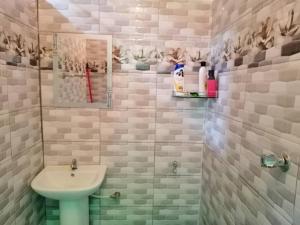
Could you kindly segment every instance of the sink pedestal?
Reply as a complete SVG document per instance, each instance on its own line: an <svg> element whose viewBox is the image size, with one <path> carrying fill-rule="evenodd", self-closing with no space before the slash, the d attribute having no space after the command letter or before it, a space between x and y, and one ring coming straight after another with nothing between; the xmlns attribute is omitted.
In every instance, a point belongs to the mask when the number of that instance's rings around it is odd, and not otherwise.
<svg viewBox="0 0 300 225"><path fill-rule="evenodd" d="M107 167L104 165L80 165L76 171L72 171L69 165L65 165L61 166L47 166L34 178L31 184L32 189L44 197L51 199L59 200L60 210L60 225L89 225L89 196L98 191L104 179Z"/></svg>
<svg viewBox="0 0 300 225"><path fill-rule="evenodd" d="M60 225L89 225L89 208L88 197L84 198L75 200L61 200L59 201L60 211Z"/></svg>

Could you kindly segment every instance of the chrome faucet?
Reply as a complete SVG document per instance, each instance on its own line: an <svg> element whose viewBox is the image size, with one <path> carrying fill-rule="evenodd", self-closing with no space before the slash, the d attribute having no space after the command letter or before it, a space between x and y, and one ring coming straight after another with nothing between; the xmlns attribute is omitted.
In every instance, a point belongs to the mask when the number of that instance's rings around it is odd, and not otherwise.
<svg viewBox="0 0 300 225"><path fill-rule="evenodd" d="M274 154L266 155L262 155L261 158L261 165L262 167L271 168L280 168L283 172L287 172L290 168L290 160L289 156L285 153L284 153L279 157L275 156Z"/></svg>
<svg viewBox="0 0 300 225"><path fill-rule="evenodd" d="M173 161L171 165L172 165L172 170L173 174L177 174L177 168L179 167L179 163L177 161Z"/></svg>
<svg viewBox="0 0 300 225"><path fill-rule="evenodd" d="M73 171L78 169L77 160L75 159L73 159L71 163L71 167L70 165L72 171Z"/></svg>

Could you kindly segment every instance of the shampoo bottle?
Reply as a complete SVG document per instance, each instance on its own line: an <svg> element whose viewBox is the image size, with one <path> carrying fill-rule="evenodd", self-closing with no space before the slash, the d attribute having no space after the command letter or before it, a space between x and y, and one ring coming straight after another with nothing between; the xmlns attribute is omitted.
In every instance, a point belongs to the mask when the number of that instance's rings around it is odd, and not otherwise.
<svg viewBox="0 0 300 225"><path fill-rule="evenodd" d="M176 65L174 73L174 92L179 93L183 93L184 91L184 65L182 64L176 64Z"/></svg>
<svg viewBox="0 0 300 225"><path fill-rule="evenodd" d="M208 76L209 75L207 82L207 96L210 97L216 97L217 95L217 80L215 79L214 70L209 70Z"/></svg>
<svg viewBox="0 0 300 225"><path fill-rule="evenodd" d="M201 66L199 72L199 95L206 95L207 78L207 75L206 62L202 61L201 64Z"/></svg>

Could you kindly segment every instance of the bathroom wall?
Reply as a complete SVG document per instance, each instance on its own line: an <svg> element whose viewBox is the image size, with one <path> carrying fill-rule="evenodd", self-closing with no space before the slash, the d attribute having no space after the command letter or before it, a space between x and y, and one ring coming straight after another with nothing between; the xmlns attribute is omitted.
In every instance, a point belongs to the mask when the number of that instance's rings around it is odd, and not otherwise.
<svg viewBox="0 0 300 225"><path fill-rule="evenodd" d="M101 200L91 199L90 210L92 224L144 224L172 224L176 225L199 224L200 199L203 141L203 133L204 115L207 104L206 100L176 99L172 97L172 79L170 72L176 62L187 62L186 89L196 90L198 79L193 70L199 69L199 61L207 57L210 35L210 19L211 0L205 0L162 0L129 1L101 0L64 1L40 0L39 5L39 22L41 46L44 51L41 61L43 68L41 72L45 157L45 165L69 164L73 158L78 158L79 164L105 164L109 167L106 179L100 191L101 196L108 196L117 191L121 192L121 200L105 199ZM53 98L53 72L51 68L52 40L52 32L99 33L113 35L113 109L99 109L56 107ZM57 202L47 200L47 224L58 224L59 216ZM172 163L175 159L180 164L175 177L172 171Z"/></svg>
<svg viewBox="0 0 300 225"><path fill-rule="evenodd" d="M212 29L212 53L210 58L219 72L219 98L215 100L210 100L205 122L205 149L203 155L203 168L201 210L204 225L221 224L234 225L259 224L296 225L300 224L299 211L299 181L300 125L299 121L300 109L299 101L300 97L300 74L299 70L300 62L299 44L300 8L299 1L290 0L256 1L240 1L240 5L235 1L215 0L212 5L213 24ZM278 168L272 169L261 168L260 160L261 154L275 154L279 156L284 152L288 153L291 160L291 169L285 173Z"/></svg>
<svg viewBox="0 0 300 225"><path fill-rule="evenodd" d="M0 188L0 224L5 225L23 225L28 224L35 225L44 224L45 220L45 213L44 200L30 189L30 184L32 179L39 172L43 166L43 157L41 135L41 115L39 91L39 74L37 58L38 40L37 13L37 5L35 1L29 0L21 1L15 0L1 1L0 12L0 96L1 101L0 108Z"/></svg>

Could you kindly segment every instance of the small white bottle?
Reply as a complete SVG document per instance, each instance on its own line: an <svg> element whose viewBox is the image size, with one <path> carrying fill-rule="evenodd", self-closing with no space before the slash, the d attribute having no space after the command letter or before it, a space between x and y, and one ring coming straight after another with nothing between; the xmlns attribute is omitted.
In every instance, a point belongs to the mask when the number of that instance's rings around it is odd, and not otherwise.
<svg viewBox="0 0 300 225"><path fill-rule="evenodd" d="M202 96L206 95L207 79L207 77L208 73L207 75L206 63L207 62L203 61L202 60L201 65L199 72L199 95Z"/></svg>

